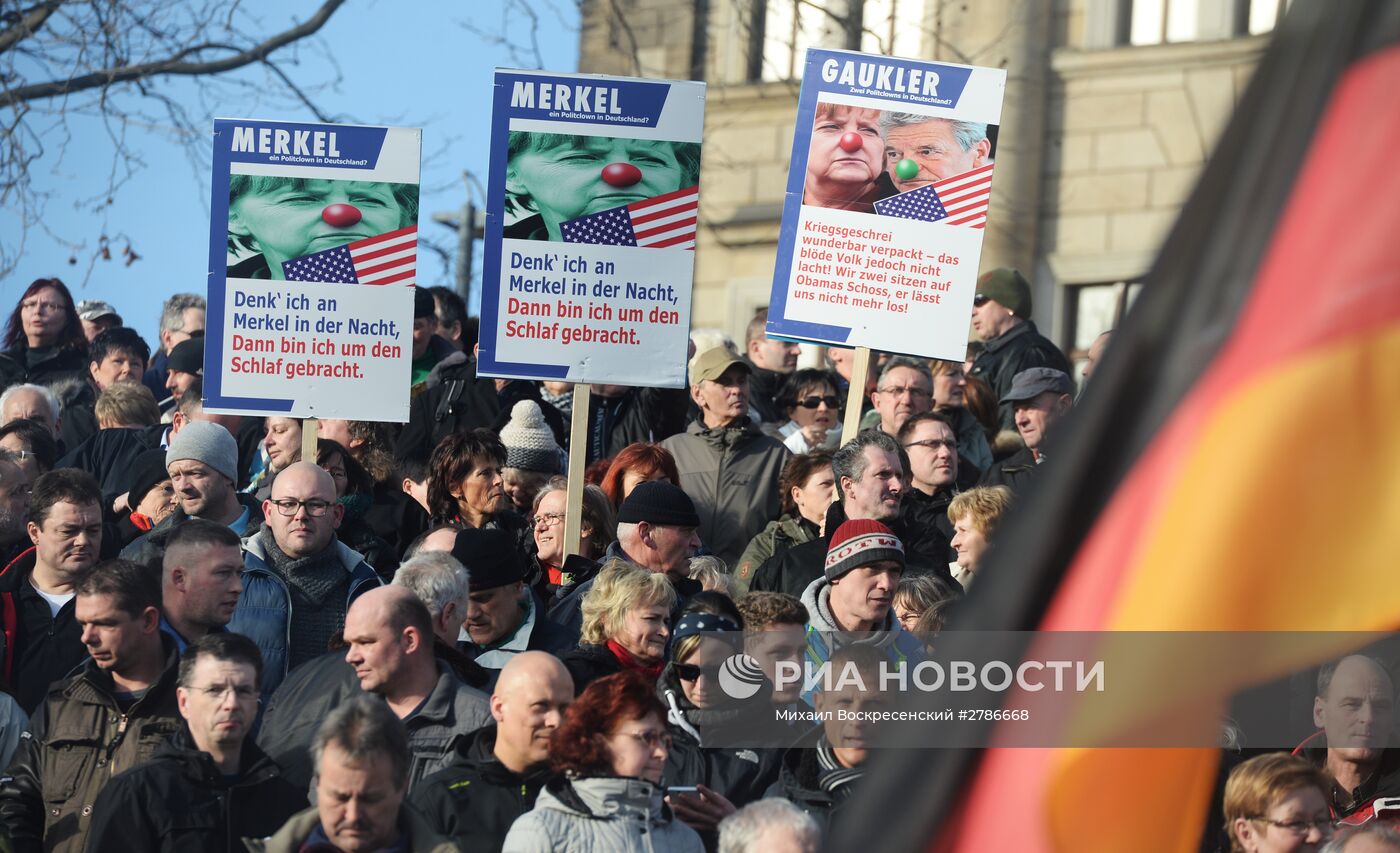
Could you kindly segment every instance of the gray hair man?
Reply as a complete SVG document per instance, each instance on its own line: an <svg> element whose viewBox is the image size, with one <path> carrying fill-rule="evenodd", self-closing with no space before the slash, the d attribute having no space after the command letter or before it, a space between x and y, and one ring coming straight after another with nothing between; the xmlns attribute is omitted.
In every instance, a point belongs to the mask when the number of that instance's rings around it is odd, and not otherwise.
<svg viewBox="0 0 1400 853"><path fill-rule="evenodd" d="M987 124L890 111L883 111L880 120L881 135L884 139L886 169L898 191L904 192L973 170L992 162L990 143ZM896 168L903 160L911 160L918 168L909 178Z"/></svg>
<svg viewBox="0 0 1400 853"><path fill-rule="evenodd" d="M1049 367L1033 367L1016 374L1011 389L1000 399L1013 408L1016 427L1025 445L1023 449L996 463L984 473L979 485L1004 485L1016 492L1022 490L1033 477L1037 466L1045 461L1044 448L1047 434L1070 410L1074 403L1074 384L1068 373Z"/></svg>
<svg viewBox="0 0 1400 853"><path fill-rule="evenodd" d="M0 396L0 427L16 419L27 419L43 425L57 441L60 435L61 417L60 402L52 391L44 386L33 384L18 384L6 389Z"/></svg>

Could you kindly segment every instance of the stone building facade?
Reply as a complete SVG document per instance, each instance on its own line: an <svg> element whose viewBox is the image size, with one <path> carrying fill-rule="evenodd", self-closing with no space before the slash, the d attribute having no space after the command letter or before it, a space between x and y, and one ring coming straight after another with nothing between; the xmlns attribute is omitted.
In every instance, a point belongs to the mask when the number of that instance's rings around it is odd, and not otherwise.
<svg viewBox="0 0 1400 853"><path fill-rule="evenodd" d="M1078 356L1098 333L1118 322L1244 90L1285 0L872 0L583 0L579 68L588 72L705 80L708 86L693 327L718 327L739 338L754 309L768 302L802 66L806 46L834 47L1006 68L1008 81L982 269L1015 265L1033 282L1036 324L1068 351Z"/></svg>

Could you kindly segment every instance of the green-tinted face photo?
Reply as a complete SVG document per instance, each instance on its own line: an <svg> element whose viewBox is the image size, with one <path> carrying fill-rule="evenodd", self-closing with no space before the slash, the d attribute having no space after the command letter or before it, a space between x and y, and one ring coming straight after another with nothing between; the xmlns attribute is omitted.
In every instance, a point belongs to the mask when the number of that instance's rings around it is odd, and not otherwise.
<svg viewBox="0 0 1400 853"><path fill-rule="evenodd" d="M669 193L695 184L698 179L698 145L665 141L553 135L535 135L513 132L506 187L512 206L540 213L551 240L560 240L559 225L565 221ZM614 183L604 179L604 169L614 167Z"/></svg>
<svg viewBox="0 0 1400 853"><path fill-rule="evenodd" d="M272 279L284 278L281 263L394 230L417 222L417 186L396 183L235 176L231 182L228 227L230 248L235 252L262 253Z"/></svg>

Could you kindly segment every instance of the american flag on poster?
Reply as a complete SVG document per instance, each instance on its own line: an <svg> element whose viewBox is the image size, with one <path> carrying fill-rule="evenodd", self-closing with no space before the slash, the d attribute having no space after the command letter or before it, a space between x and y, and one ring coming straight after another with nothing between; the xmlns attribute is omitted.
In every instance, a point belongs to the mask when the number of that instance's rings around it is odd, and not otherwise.
<svg viewBox="0 0 1400 853"><path fill-rule="evenodd" d="M669 248L694 249L698 207L698 186L692 186L669 193L563 222L560 227L564 242L653 248Z"/></svg>
<svg viewBox="0 0 1400 853"><path fill-rule="evenodd" d="M413 283L415 275L416 251L416 226L411 226L298 258L282 263L286 280L318 282L377 285Z"/></svg>
<svg viewBox="0 0 1400 853"><path fill-rule="evenodd" d="M984 228L990 197L993 163L874 203L877 214L932 222L941 221L945 224Z"/></svg>

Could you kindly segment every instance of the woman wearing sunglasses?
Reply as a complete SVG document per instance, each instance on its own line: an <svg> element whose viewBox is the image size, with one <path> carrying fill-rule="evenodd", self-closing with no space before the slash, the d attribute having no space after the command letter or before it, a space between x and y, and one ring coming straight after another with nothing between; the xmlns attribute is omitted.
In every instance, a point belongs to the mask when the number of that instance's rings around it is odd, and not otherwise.
<svg viewBox="0 0 1400 853"><path fill-rule="evenodd" d="M776 401L779 408L789 420L770 432L796 455L819 449L834 450L840 440L840 400L837 395L835 377L830 371L808 368L796 371L787 378L779 390Z"/></svg>
<svg viewBox="0 0 1400 853"><path fill-rule="evenodd" d="M629 671L608 676L592 683L566 711L562 722L550 738L550 764L557 774L539 794L535 807L514 822L503 844L504 853L550 850L610 851L650 851L654 853L699 853L704 849L700 837L664 807L663 773L672 741L665 724L665 710L656 697L654 683L638 673Z"/></svg>

